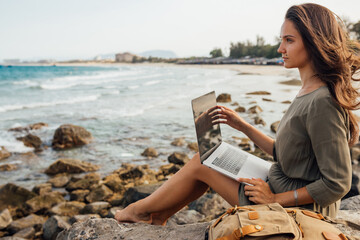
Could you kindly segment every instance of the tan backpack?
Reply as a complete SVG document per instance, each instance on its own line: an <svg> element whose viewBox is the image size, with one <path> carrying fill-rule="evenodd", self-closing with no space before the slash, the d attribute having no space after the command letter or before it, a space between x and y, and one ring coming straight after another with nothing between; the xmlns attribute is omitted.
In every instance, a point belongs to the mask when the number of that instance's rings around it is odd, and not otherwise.
<svg viewBox="0 0 360 240"><path fill-rule="evenodd" d="M206 235L206 239L211 240L260 240L264 239L275 240L286 240L290 239L295 240L349 240L344 234L330 223L328 219L324 218L321 214L308 210L297 208L284 208L276 203L261 205L251 205L247 206L230 208L209 227Z"/></svg>

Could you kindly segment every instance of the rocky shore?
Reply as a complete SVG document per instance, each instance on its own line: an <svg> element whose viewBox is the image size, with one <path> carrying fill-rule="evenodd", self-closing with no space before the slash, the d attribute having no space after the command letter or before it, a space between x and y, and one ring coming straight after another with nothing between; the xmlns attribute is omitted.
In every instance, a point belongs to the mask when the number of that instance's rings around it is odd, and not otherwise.
<svg viewBox="0 0 360 240"><path fill-rule="evenodd" d="M48 181L34 186L31 191L11 183L0 186L0 239L171 239L203 239L205 230L211 221L223 213L230 206L217 194L210 190L199 199L191 203L172 217L165 227L154 226L143 224L118 224L113 218L116 210L121 209L132 203L149 195L174 174L189 160L189 153L197 152L197 143L187 143L183 138L175 138L171 144L175 146L187 146L187 152L174 152L168 156L168 163L155 170L146 165L125 164L105 177L96 172L100 167L89 162L62 157L43 170L49 177ZM62 125L55 131L51 146L45 146L39 137L29 133L29 130L39 129L47 123L36 123L28 126L8 130L22 132L24 136L18 139L28 146L34 148L35 153L40 152L45 148L50 147L57 151L63 151L88 144L93 140L92 134L82 127L69 124ZM351 149L352 160L354 168L352 189L344 198L338 218L360 225L359 167L360 151L360 146L356 146ZM230 94L222 94L218 96L217 102L229 102L237 112L247 112L253 120L253 124L267 124L261 117L262 109L257 105L247 109L231 101ZM235 140L242 149L269 161L273 158L265 153L246 138L236 138ZM338 224L338 228L353 239L360 239L360 229ZM159 155L157 149L149 147L143 150L142 155L150 159ZM16 165L0 164L0 171L12 171L16 170ZM0 160L10 157L12 153L0 146ZM247 93L251 95L270 95L267 91ZM278 121L269 126L274 133L277 129ZM267 101L267 97L262 100Z"/></svg>

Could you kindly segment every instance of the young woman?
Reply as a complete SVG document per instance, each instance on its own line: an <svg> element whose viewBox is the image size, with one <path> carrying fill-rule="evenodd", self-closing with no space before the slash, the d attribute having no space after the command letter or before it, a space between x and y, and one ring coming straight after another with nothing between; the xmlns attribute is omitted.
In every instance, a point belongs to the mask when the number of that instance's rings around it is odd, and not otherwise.
<svg viewBox="0 0 360 240"><path fill-rule="evenodd" d="M358 108L359 104L357 100L359 94L352 85L353 75L360 69L360 58L354 52L360 49L355 43L351 43L333 13L325 7L314 4L302 4L288 9L281 30L281 43L277 52L282 54L285 68L298 68L302 83L301 89L280 122L275 140L267 136L239 117L237 113L227 107L217 106L216 114L212 116L215 124L220 123L226 124L246 134L256 145L269 154L273 155L275 162L270 169L268 182L258 179L249 179L241 178L237 182L201 164L198 153L178 172L151 195L117 212L115 218L120 222L146 222L160 225L165 224L168 218L192 201L198 198L210 187L232 205L260 204L277 202L284 206L301 206L319 211L325 215L335 217L340 205L340 199L349 191L351 183L351 163L349 146L358 140L358 125L354 116L350 111Z"/></svg>

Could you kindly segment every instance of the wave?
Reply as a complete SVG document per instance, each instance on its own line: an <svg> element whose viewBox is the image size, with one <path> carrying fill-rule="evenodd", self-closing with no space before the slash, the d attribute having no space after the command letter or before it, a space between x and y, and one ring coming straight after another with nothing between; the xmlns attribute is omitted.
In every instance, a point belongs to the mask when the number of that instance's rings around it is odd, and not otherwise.
<svg viewBox="0 0 360 240"><path fill-rule="evenodd" d="M154 80L150 81L146 82L145 81L144 86L148 86L157 84L161 82L160 80Z"/></svg>
<svg viewBox="0 0 360 240"><path fill-rule="evenodd" d="M0 112L16 111L17 110L29 109L45 107L49 107L58 105L71 104L85 102L89 102L97 100L100 96L101 95L93 95L89 96L73 98L68 100L63 100L51 102L38 102L27 104L22 104L24 105L19 104L11 105L0 106Z"/></svg>

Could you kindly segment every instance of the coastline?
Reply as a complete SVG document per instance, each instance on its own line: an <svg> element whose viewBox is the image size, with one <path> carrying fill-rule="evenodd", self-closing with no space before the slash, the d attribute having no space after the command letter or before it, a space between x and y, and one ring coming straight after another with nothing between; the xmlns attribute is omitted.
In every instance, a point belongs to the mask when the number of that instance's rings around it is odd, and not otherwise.
<svg viewBox="0 0 360 240"><path fill-rule="evenodd" d="M17 64L12 66L141 66L164 67L194 68L207 69L221 69L235 71L240 75L266 75L277 76L275 75L290 77L290 78L299 79L299 74L297 69L286 69L285 67L277 65L258 65L236 64L187 64L165 63L122 63L118 62L110 63L92 62L86 63L63 63L59 62L61 63L41 64L34 63L28 64Z"/></svg>

